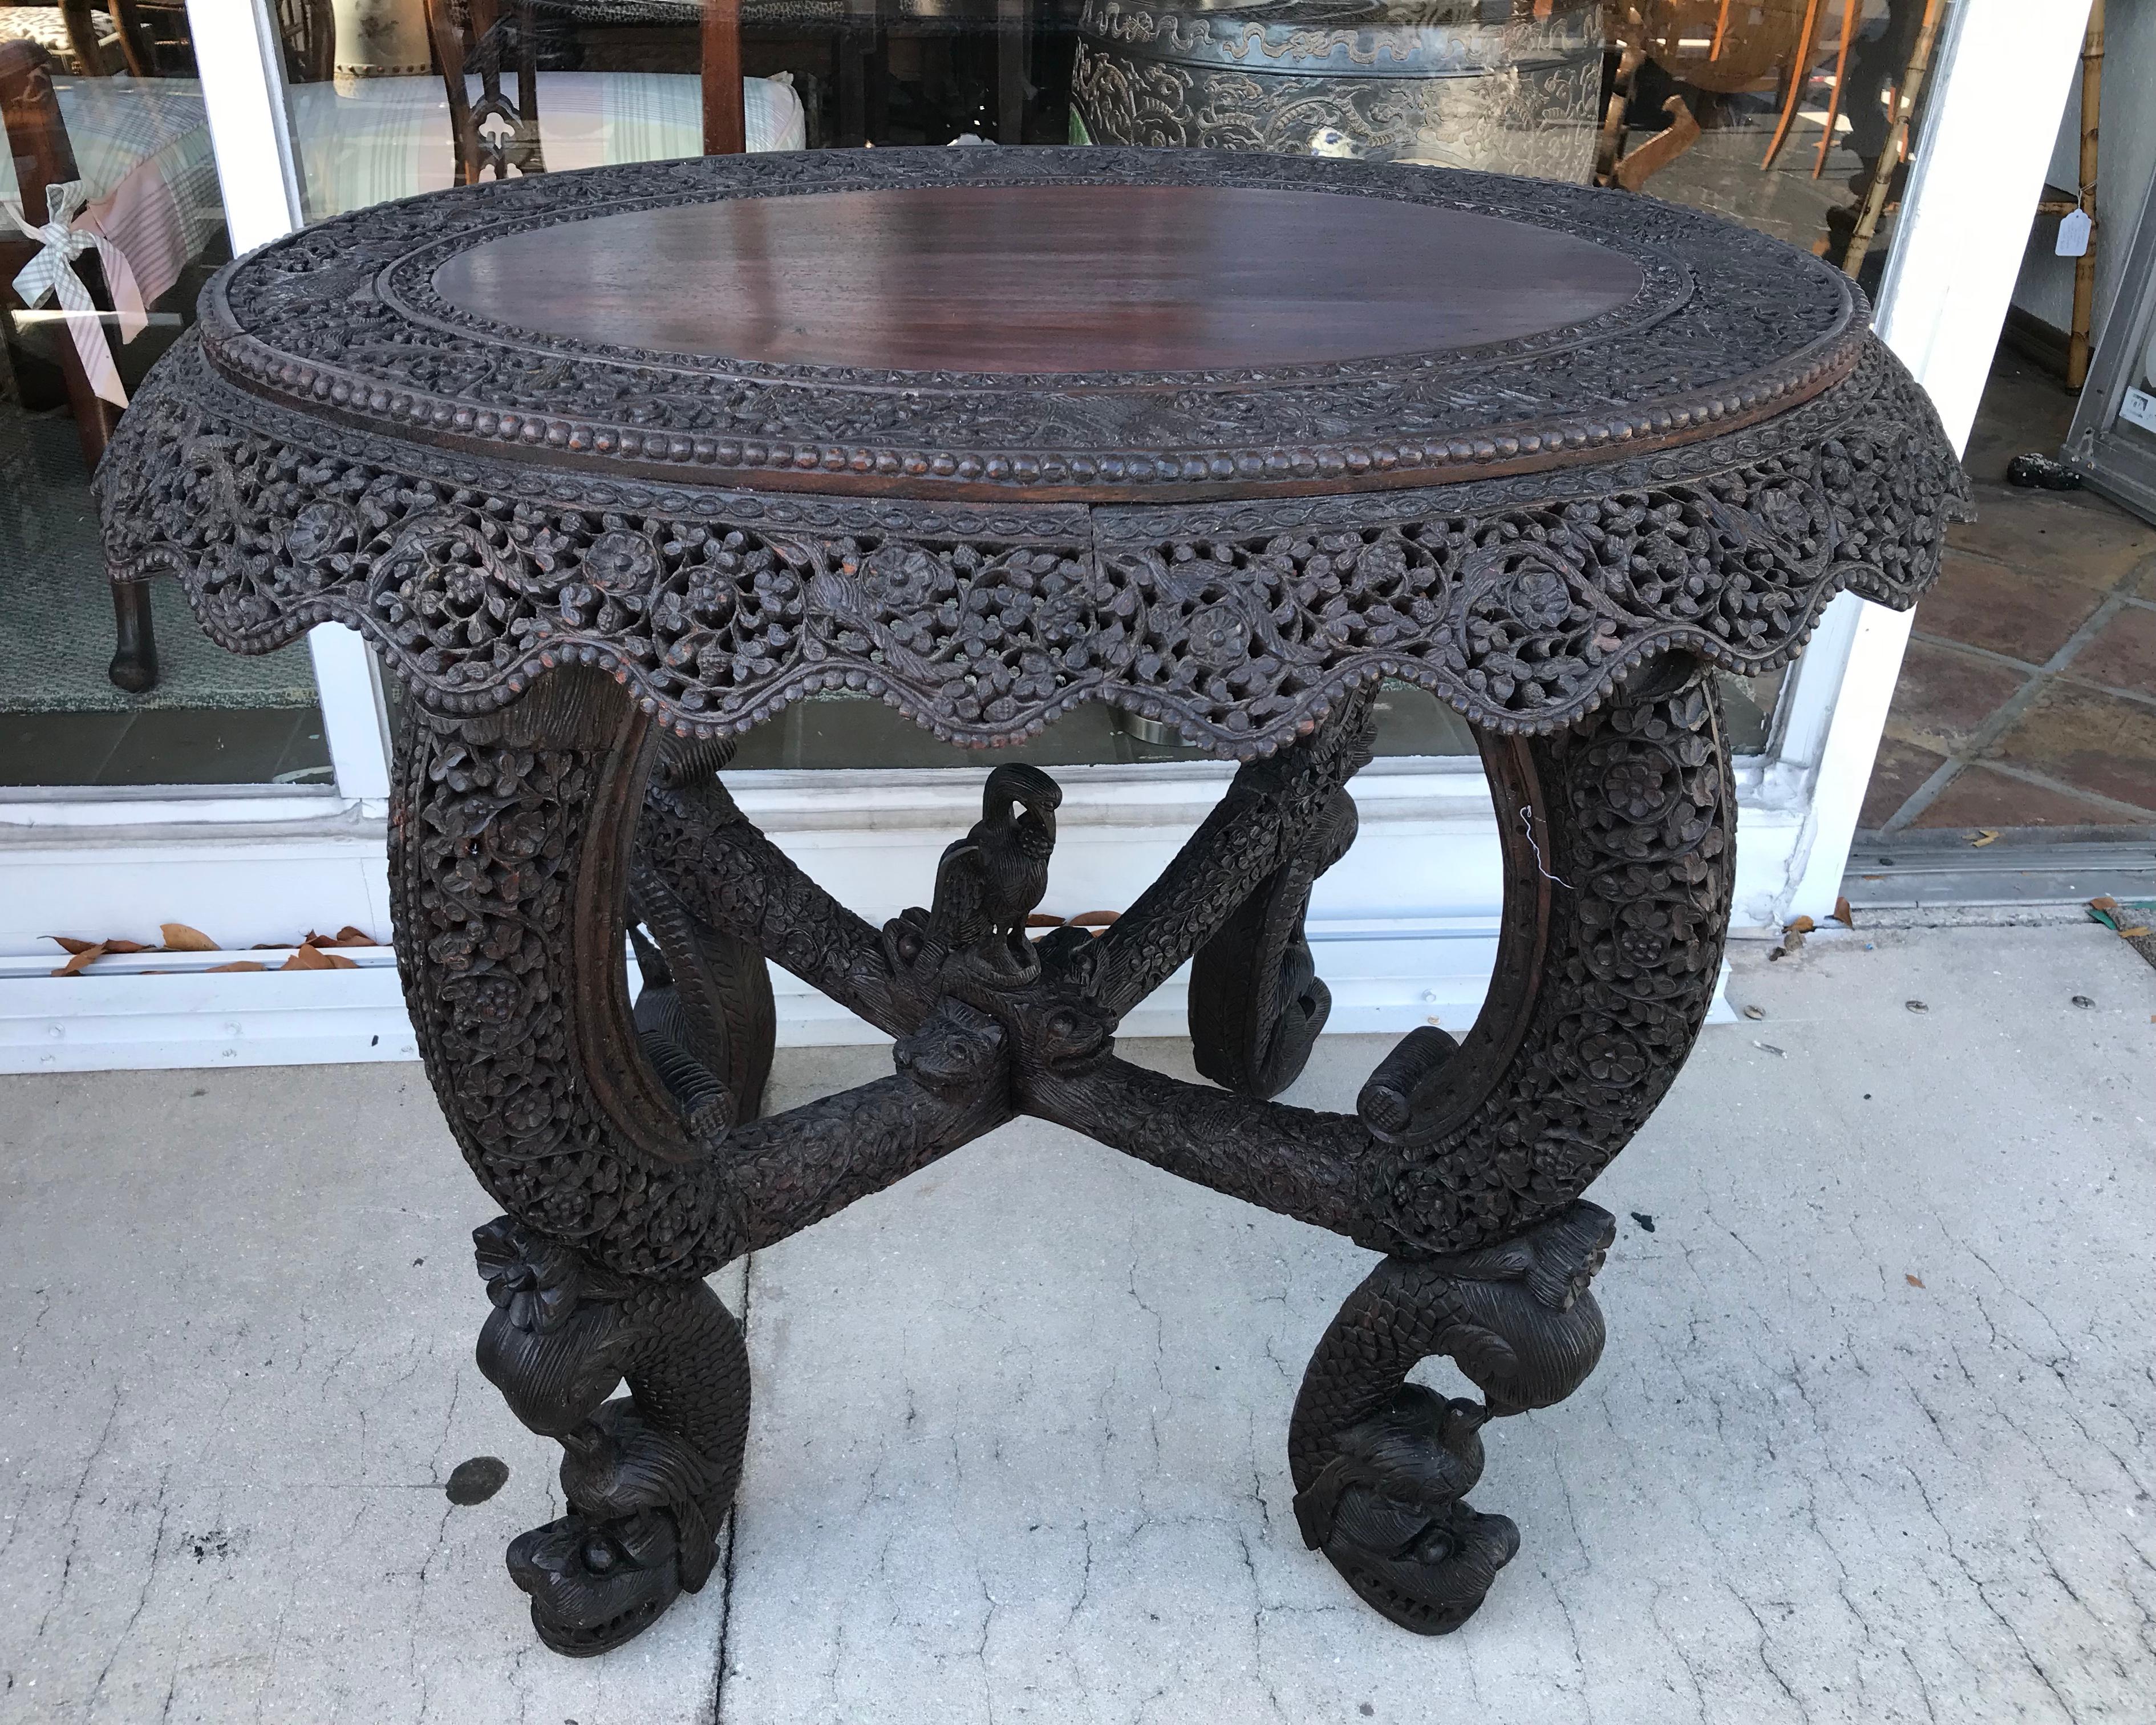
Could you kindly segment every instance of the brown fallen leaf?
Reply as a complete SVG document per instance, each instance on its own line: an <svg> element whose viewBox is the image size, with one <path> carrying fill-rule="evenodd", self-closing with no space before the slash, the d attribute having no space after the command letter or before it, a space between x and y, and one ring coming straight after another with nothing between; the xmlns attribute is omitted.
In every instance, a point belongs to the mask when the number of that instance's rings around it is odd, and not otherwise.
<svg viewBox="0 0 2156 1725"><path fill-rule="evenodd" d="M1053 928L1063 926L1065 919L1051 914L1036 911L1028 914L1024 926L1032 928Z"/></svg>
<svg viewBox="0 0 2156 1725"><path fill-rule="evenodd" d="M1800 935L1807 935L1815 931L1816 926L1813 919L1807 916L1800 916L1785 926L1785 933L1794 933Z"/></svg>
<svg viewBox="0 0 2156 1725"><path fill-rule="evenodd" d="M347 925L339 930L336 937L336 943L341 946L356 947L374 947L380 943L356 926Z"/></svg>
<svg viewBox="0 0 2156 1725"><path fill-rule="evenodd" d="M2150 930L2147 925L2136 925L2132 927L2123 927L2118 931L2121 938L2133 939L2143 937L2149 935Z"/></svg>
<svg viewBox="0 0 2156 1725"><path fill-rule="evenodd" d="M1908 1285L1918 1288L1922 1288L1926 1286L1919 1277L1912 1274L1905 1273L1905 1280Z"/></svg>
<svg viewBox="0 0 2156 1725"><path fill-rule="evenodd" d="M2088 901L2090 908L2101 911L2115 911L2120 908L2118 901L2112 896L2107 895L2098 896Z"/></svg>
<svg viewBox="0 0 2156 1725"><path fill-rule="evenodd" d="M1118 920L1121 913L1111 911L1096 911L1082 913L1070 919L1072 926L1084 927L1103 928L1111 926Z"/></svg>
<svg viewBox="0 0 2156 1725"><path fill-rule="evenodd" d="M280 970L326 970L338 968L357 968L356 962L339 953L304 944L294 951Z"/></svg>
<svg viewBox="0 0 2156 1725"><path fill-rule="evenodd" d="M101 943L87 941L64 936L49 935L43 937L54 941L69 954L78 954L85 952L95 946L102 950Z"/></svg>
<svg viewBox="0 0 2156 1725"><path fill-rule="evenodd" d="M268 967L261 962L242 960L206 968L203 973L213 973L242 972L267 972Z"/></svg>
<svg viewBox="0 0 2156 1725"><path fill-rule="evenodd" d="M150 952L157 949L146 943L119 938L109 937L101 942L106 952L117 954L130 954Z"/></svg>
<svg viewBox="0 0 2156 1725"><path fill-rule="evenodd" d="M1850 902L1845 896L1838 896L1833 915L1835 920L1840 922L1845 927L1853 928L1853 914Z"/></svg>
<svg viewBox="0 0 2156 1725"><path fill-rule="evenodd" d="M213 952L221 950L218 944L200 931L183 923L170 922L160 925L165 950L177 952Z"/></svg>
<svg viewBox="0 0 2156 1725"><path fill-rule="evenodd" d="M106 953L107 948L101 943L85 944L72 942L68 943L71 955L64 964L49 973L55 978L80 974L93 961Z"/></svg>
<svg viewBox="0 0 2156 1725"><path fill-rule="evenodd" d="M1998 836L1997 829L1979 829L1970 842L1973 848L1981 848L1995 841Z"/></svg>

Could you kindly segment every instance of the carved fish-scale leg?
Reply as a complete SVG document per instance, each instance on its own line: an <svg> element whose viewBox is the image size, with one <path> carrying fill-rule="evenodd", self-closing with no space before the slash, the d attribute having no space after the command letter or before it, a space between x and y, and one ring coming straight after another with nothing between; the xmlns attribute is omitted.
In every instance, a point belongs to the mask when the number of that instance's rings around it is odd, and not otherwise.
<svg viewBox="0 0 2156 1725"><path fill-rule="evenodd" d="M1290 1426L1299 1527L1368 1604L1418 1633L1445 1634L1468 1619L1519 1545L1515 1527L1465 1502L1483 1466L1481 1430L1488 1419L1552 1404L1574 1391L1600 1358L1604 1321L1587 1288L1614 1235L1609 1214L1576 1196L1642 1124L1683 1062L1711 1004L1729 912L1734 806L1712 686L1702 667L1673 660L1644 670L1602 711L1560 737L1527 745L1485 740L1485 754L1507 850L1507 901L1496 979L1479 1021L1461 1045L1433 1028L1412 1032L1373 1072L1358 1105L1373 1140L1363 1173L1371 1219L1398 1243L1330 1325L1309 1366ZM1417 1360L1434 1353L1452 1358L1486 1399L1448 1400L1404 1380Z"/></svg>
<svg viewBox="0 0 2156 1725"><path fill-rule="evenodd" d="M1471 1616L1520 1543L1511 1520L1476 1512L1465 1500L1483 1472L1482 1430L1491 1418L1550 1405L1573 1393L1600 1358L1604 1334L1602 1316L1586 1285L1600 1265L1614 1230L1609 1214L1583 1200L1510 1242L1459 1257L1419 1261L1388 1256L1347 1301L1322 1337L1306 1371L1290 1425L1290 1454L1299 1527L1308 1547L1322 1552L1361 1598L1393 1621L1420 1634L1448 1634ZM1404 1380L1414 1364L1430 1355L1451 1358L1486 1399L1447 1399Z"/></svg>
<svg viewBox="0 0 2156 1725"><path fill-rule="evenodd" d="M738 1322L701 1280L661 1281L619 1276L503 1217L475 1232L477 1261L494 1304L476 1349L479 1365L526 1426L562 1445L561 1479L568 1514L514 1539L506 1556L512 1580L530 1596L533 1626L549 1649L573 1657L597 1655L624 1643L654 1622L681 1592L701 1591L717 1558L717 1533L739 1481L751 1409L749 1364ZM630 1394L608 1399L624 1378Z"/></svg>
<svg viewBox="0 0 2156 1725"><path fill-rule="evenodd" d="M476 1176L509 1212L475 1237L495 1310L480 1336L479 1363L525 1425L559 1441L568 1516L516 1539L508 1561L546 1645L571 1656L603 1652L645 1629L677 1594L702 1586L739 1474L748 1412L747 1363L737 1324L701 1278L743 1251L779 1240L979 1136L1009 1117L1010 1091L998 1027L947 1002L899 1042L892 1076L765 1119L752 1119L771 1059L770 996L757 945L701 922L636 862L631 842L660 742L610 679L577 669L554 673L501 714L456 721L426 717L403 737L392 827L393 905L407 999L444 1115ZM622 958L633 899L647 989L631 1007Z"/></svg>

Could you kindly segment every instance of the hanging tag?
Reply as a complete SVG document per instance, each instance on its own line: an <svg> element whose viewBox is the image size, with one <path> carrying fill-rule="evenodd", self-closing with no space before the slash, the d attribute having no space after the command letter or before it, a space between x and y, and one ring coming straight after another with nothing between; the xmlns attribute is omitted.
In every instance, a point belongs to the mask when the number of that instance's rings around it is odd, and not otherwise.
<svg viewBox="0 0 2156 1725"><path fill-rule="evenodd" d="M2077 208L2067 213L2061 220L2055 249L2056 254L2063 257L2079 257L2087 254L2093 223L2090 217L2085 211Z"/></svg>

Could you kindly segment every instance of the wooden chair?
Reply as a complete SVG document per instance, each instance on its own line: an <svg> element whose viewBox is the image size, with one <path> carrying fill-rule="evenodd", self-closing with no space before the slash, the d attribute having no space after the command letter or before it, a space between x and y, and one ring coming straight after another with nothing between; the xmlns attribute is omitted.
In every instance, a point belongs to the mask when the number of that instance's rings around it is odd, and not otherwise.
<svg viewBox="0 0 2156 1725"><path fill-rule="evenodd" d="M1815 35L1825 0L1632 0L1612 8L1611 45L1618 58L1614 89L1606 113L1596 175L1599 182L1639 189L1649 176L1686 150L1701 135L1698 121L1681 96L1671 95L1662 105L1672 125L1633 151L1625 151L1625 115L1640 64L1650 61L1672 80L1717 96L1783 90L1781 118L1762 167L1770 166L1781 148L1811 72ZM1843 0L1841 63L1845 65L1849 39L1862 0ZM1834 135L1830 115L1826 138Z"/></svg>
<svg viewBox="0 0 2156 1725"><path fill-rule="evenodd" d="M126 70L137 77L154 76L154 54L132 0L105 0L93 6L93 0L48 0L43 4L0 4L0 39L28 39L44 48L65 70L84 76L106 76L113 69L107 57L107 44L116 44ZM101 37L95 18L103 13L113 34Z"/></svg>
<svg viewBox="0 0 2156 1725"><path fill-rule="evenodd" d="M429 31L447 91L459 180L475 184L487 172L495 178L545 171L540 128L534 0L424 0ZM747 144L738 0L711 0L701 14L700 59L702 83L702 143L705 154L743 153ZM477 74L482 91L476 101L469 95L468 76ZM515 96L504 93L503 73L514 69Z"/></svg>
<svg viewBox="0 0 2156 1725"><path fill-rule="evenodd" d="M52 81L52 58L32 41L0 42L0 122L4 122L22 205L34 222L44 216L47 186L80 177ZM112 585L117 644L108 670L112 682L126 691L139 693L155 685L158 664L147 588L140 583ZM85 463L93 472L116 424L120 409L97 395L72 341L62 333L54 344ZM12 231L0 239L0 290L13 305L13 278L37 252L35 244ZM75 261L74 270L101 306L110 303L94 253Z"/></svg>
<svg viewBox="0 0 2156 1725"><path fill-rule="evenodd" d="M292 82L326 82L334 76L336 59L336 18L331 0L275 0L275 19L284 50L287 77Z"/></svg>

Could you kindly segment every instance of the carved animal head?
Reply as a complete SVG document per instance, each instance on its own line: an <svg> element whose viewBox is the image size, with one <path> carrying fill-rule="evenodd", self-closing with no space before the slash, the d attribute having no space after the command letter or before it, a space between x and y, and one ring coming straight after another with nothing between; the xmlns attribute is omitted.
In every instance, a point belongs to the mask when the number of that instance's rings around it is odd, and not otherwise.
<svg viewBox="0 0 2156 1725"><path fill-rule="evenodd" d="M588 1421L622 1378L624 1357L638 1338L632 1327L620 1323L621 1303L631 1291L622 1279L589 1262L567 1245L527 1232L504 1216L475 1230L475 1258L495 1308L483 1327L476 1351L477 1363L522 1423L542 1435L561 1437Z"/></svg>
<svg viewBox="0 0 2156 1725"><path fill-rule="evenodd" d="M507 1566L514 1584L530 1596L531 1621L542 1642L553 1651L571 1656L593 1656L624 1644L659 1617L680 1593L678 1533L672 1517L662 1509L649 1509L615 1520L594 1521L576 1513L519 1536L508 1548Z"/></svg>
<svg viewBox="0 0 2156 1725"><path fill-rule="evenodd" d="M716 1481L706 1460L679 1437L646 1425L629 1398L607 1402L588 1423L560 1435L565 1450L560 1477L571 1515L519 1537L509 1548L511 1579L531 1597L534 1625L548 1647L575 1656L599 1653L622 1644L657 1618L680 1593L700 1591L716 1565L718 1506L731 1485Z"/></svg>
<svg viewBox="0 0 2156 1725"><path fill-rule="evenodd" d="M1443 1634L1458 1627L1477 1609L1498 1572L1517 1553L1517 1531L1506 1517L1480 1514L1462 1501L1482 1473L1483 1451L1479 1433L1490 1412L1472 1400L1445 1399L1419 1385L1402 1385L1386 1409L1342 1434L1331 1461L1294 1504L1306 1544L1323 1552L1359 1595L1392 1620L1420 1634Z"/></svg>
<svg viewBox="0 0 2156 1725"><path fill-rule="evenodd" d="M1047 773L1024 763L1008 763L993 769L983 788L982 829L1007 829L1013 835L1016 850L1029 859L1044 861L1052 852L1055 838L1055 814L1061 799L1061 789Z"/></svg>
<svg viewBox="0 0 2156 1725"><path fill-rule="evenodd" d="M1605 1337L1604 1319L1587 1286L1602 1265L1614 1231L1614 1218L1596 1205L1578 1201L1514 1240L1454 1258L1429 1260L1421 1269L1445 1279L1456 1321L1446 1328L1439 1346L1483 1392L1494 1414L1504 1414L1551 1405L1571 1394L1598 1363Z"/></svg>
<svg viewBox="0 0 2156 1725"><path fill-rule="evenodd" d="M987 1085L998 1070L1006 1040L1003 1027L988 1014L961 1001L947 998L932 1017L916 1031L898 1042L894 1051L896 1066L932 1093L955 1101Z"/></svg>

